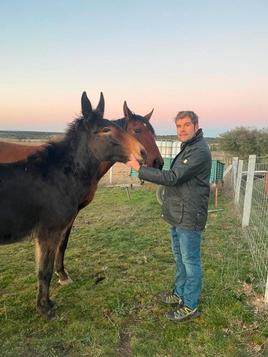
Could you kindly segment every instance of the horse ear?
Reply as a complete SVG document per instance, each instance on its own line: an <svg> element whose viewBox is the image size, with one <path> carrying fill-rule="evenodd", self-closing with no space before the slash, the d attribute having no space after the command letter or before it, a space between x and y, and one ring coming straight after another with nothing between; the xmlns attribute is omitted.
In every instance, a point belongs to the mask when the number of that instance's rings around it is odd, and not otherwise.
<svg viewBox="0 0 268 357"><path fill-rule="evenodd" d="M152 111L143 117L145 118L149 121L153 113L154 109L152 109Z"/></svg>
<svg viewBox="0 0 268 357"><path fill-rule="evenodd" d="M105 105L103 93L101 91L100 96L99 102L96 109L100 114L103 119L104 113L104 109Z"/></svg>
<svg viewBox="0 0 268 357"><path fill-rule="evenodd" d="M86 118L92 113L92 107L90 102L85 91L82 94L81 101L81 105L83 117Z"/></svg>
<svg viewBox="0 0 268 357"><path fill-rule="evenodd" d="M126 102L125 100L123 107L124 116L126 119L130 119L133 115L133 113L128 107Z"/></svg>

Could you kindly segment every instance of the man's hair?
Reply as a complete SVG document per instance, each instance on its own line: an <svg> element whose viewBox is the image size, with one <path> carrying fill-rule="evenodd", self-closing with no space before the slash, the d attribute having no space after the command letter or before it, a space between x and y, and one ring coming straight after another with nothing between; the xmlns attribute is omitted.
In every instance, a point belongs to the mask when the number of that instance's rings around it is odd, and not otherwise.
<svg viewBox="0 0 268 357"><path fill-rule="evenodd" d="M192 124L198 124L198 116L192 111L182 111L178 112L178 113L175 118L175 122L176 124L177 120L182 119L186 117L189 117L191 120Z"/></svg>

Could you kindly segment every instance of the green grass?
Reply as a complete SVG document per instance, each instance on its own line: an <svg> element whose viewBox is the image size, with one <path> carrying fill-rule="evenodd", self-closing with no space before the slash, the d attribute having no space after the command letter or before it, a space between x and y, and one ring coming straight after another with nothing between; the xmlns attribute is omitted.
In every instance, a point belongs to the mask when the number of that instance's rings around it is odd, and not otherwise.
<svg viewBox="0 0 268 357"><path fill-rule="evenodd" d="M51 285L51 296L58 306L56 319L48 322L40 317L35 310L36 281L33 242L28 242L0 247L0 356L131 356L247 356L268 355L266 343L268 338L267 315L259 312L253 303L257 293L256 279L247 246L243 239L230 203L219 201L224 211L210 214L203 245L204 286L200 306L203 315L200 319L178 324L167 321L164 316L166 308L158 305L154 298L158 292L171 288L174 274L174 262L171 254L168 225L159 218L160 207L156 202L154 188L142 187L131 191L131 201L123 188L99 188L92 204L82 211L76 221L66 254L66 267L75 283L65 287L59 286L55 275Z"/></svg>

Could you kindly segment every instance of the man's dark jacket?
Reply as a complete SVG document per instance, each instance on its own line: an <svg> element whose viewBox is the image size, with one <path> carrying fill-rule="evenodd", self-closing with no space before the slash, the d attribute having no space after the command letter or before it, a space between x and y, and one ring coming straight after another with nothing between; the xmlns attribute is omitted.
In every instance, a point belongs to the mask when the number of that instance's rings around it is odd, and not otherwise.
<svg viewBox="0 0 268 357"><path fill-rule="evenodd" d="M199 129L194 137L181 145L181 150L172 162L170 170L161 170L142 166L139 171L139 178L148 181L165 186L161 217L166 221L173 226L191 230L200 231L204 230L207 219L208 204L210 188L209 182L211 167L211 154L208 146L203 137L202 129Z"/></svg>

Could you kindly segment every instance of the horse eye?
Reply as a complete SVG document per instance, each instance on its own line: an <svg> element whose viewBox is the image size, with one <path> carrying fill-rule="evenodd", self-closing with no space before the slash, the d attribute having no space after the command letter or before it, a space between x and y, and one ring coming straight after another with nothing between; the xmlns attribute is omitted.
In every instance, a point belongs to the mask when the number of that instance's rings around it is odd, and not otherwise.
<svg viewBox="0 0 268 357"><path fill-rule="evenodd" d="M106 133L107 132L111 131L112 130L108 127L104 127L102 130L102 132Z"/></svg>
<svg viewBox="0 0 268 357"><path fill-rule="evenodd" d="M134 129L134 132L138 134L142 132L141 129L137 128L139 129Z"/></svg>

